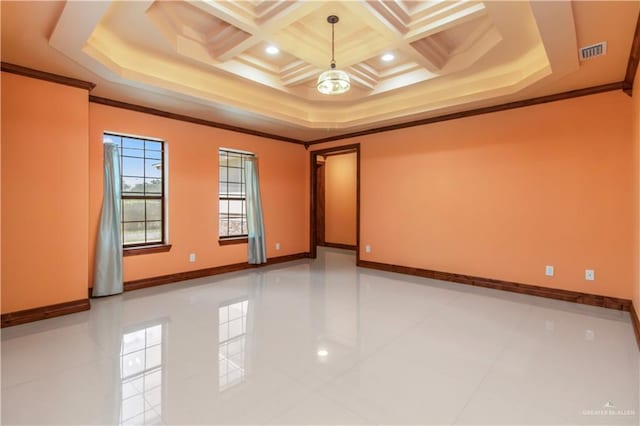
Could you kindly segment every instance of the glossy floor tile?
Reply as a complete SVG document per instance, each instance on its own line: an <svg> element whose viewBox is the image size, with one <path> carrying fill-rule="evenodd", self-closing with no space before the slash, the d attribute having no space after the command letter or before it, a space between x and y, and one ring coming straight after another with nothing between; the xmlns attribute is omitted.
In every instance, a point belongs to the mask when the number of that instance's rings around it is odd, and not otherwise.
<svg viewBox="0 0 640 426"><path fill-rule="evenodd" d="M344 250L320 249L318 258L158 287L95 300L90 311L2 330L2 424L271 424L548 424L638 424L640 358L628 313L395 274L356 268L354 254Z"/></svg>

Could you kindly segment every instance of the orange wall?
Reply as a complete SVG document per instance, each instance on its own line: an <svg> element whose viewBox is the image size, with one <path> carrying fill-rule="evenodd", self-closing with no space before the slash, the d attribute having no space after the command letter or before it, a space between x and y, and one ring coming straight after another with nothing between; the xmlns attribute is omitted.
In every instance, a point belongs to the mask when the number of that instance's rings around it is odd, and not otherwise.
<svg viewBox="0 0 640 426"><path fill-rule="evenodd" d="M640 313L640 70L635 77L633 95L633 133L634 157L633 156L635 174L634 179L635 186L634 193L635 208L634 213L635 226L634 231L635 240L634 263L635 276L634 282L633 303L636 311Z"/></svg>
<svg viewBox="0 0 640 426"><path fill-rule="evenodd" d="M361 259L367 260L505 280L631 299L633 272L633 209L631 197L633 177L631 99L618 91L350 139L311 147L317 149L361 142ZM596 282L585 282L583 271L588 268L596 270ZM544 265L555 265L555 278L544 277ZM372 253L364 253L365 244L371 244Z"/></svg>
<svg viewBox="0 0 640 426"><path fill-rule="evenodd" d="M86 286L88 246L88 94L85 90L37 80L2 72L1 100L2 142L2 204L2 313L87 298Z"/></svg>
<svg viewBox="0 0 640 426"><path fill-rule="evenodd" d="M325 241L331 243L337 243L351 245L356 245L356 183L357 153L327 156L325 163Z"/></svg>
<svg viewBox="0 0 640 426"><path fill-rule="evenodd" d="M88 281L92 286L93 264L96 233L101 209L103 181L102 172L103 163L102 134L107 131L165 139L168 155L169 241L172 245L171 252L124 257L124 277L125 281L242 262L247 258L247 244L218 246L218 149L222 147L250 151L258 155L268 258L308 251L308 165L308 154L302 146L149 115L92 103L89 107L90 121L90 146L89 150L90 188L89 218L90 246ZM188 261L189 253L196 253L197 260L194 264ZM282 248L276 252L275 245L278 241Z"/></svg>

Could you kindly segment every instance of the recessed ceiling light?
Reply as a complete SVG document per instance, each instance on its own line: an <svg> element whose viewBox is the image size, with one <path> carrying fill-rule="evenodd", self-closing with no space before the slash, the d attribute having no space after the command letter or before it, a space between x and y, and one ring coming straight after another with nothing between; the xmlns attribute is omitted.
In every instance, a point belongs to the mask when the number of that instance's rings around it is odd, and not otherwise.
<svg viewBox="0 0 640 426"><path fill-rule="evenodd" d="M396 57L393 54L389 53L385 54L384 54L381 59L386 62L392 61Z"/></svg>
<svg viewBox="0 0 640 426"><path fill-rule="evenodd" d="M317 352L317 354L318 356L323 358L328 356L329 352L325 349L319 349Z"/></svg>
<svg viewBox="0 0 640 426"><path fill-rule="evenodd" d="M279 49L275 46L269 46L265 49L268 54L274 55L278 53L279 53Z"/></svg>

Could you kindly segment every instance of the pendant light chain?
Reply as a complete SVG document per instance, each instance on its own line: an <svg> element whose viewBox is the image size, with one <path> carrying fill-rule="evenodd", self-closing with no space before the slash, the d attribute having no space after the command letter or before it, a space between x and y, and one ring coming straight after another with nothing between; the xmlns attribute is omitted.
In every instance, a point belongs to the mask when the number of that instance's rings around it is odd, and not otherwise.
<svg viewBox="0 0 640 426"><path fill-rule="evenodd" d="M332 22L332 56L331 67L332 69L335 68L336 64L335 63L335 41L334 36L335 38L334 31L335 23Z"/></svg>
<svg viewBox="0 0 640 426"><path fill-rule="evenodd" d="M335 24L339 21L339 17L335 15L331 15L327 17L327 22L331 24L331 58L330 69L327 70L321 73L317 81L316 87L319 92L324 95L338 95L348 92L351 86L349 75L343 70L336 69L335 52Z"/></svg>

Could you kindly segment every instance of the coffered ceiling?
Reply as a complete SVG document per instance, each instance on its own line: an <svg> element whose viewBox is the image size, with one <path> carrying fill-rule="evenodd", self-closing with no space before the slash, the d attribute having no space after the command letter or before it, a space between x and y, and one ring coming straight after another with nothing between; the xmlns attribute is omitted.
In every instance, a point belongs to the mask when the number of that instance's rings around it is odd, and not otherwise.
<svg viewBox="0 0 640 426"><path fill-rule="evenodd" d="M93 95L303 140L314 139L506 102L623 80L636 23L640 2L498 1L216 1L126 1L2 2L2 61L95 82ZM335 29L335 55L338 67L350 74L353 89L343 96L320 95L315 88L318 75L328 67L331 56L331 27L325 19L333 13L341 18ZM578 58L579 47L602 41L608 42L607 55L582 62ZM277 47L277 53L267 53L267 47Z"/></svg>

